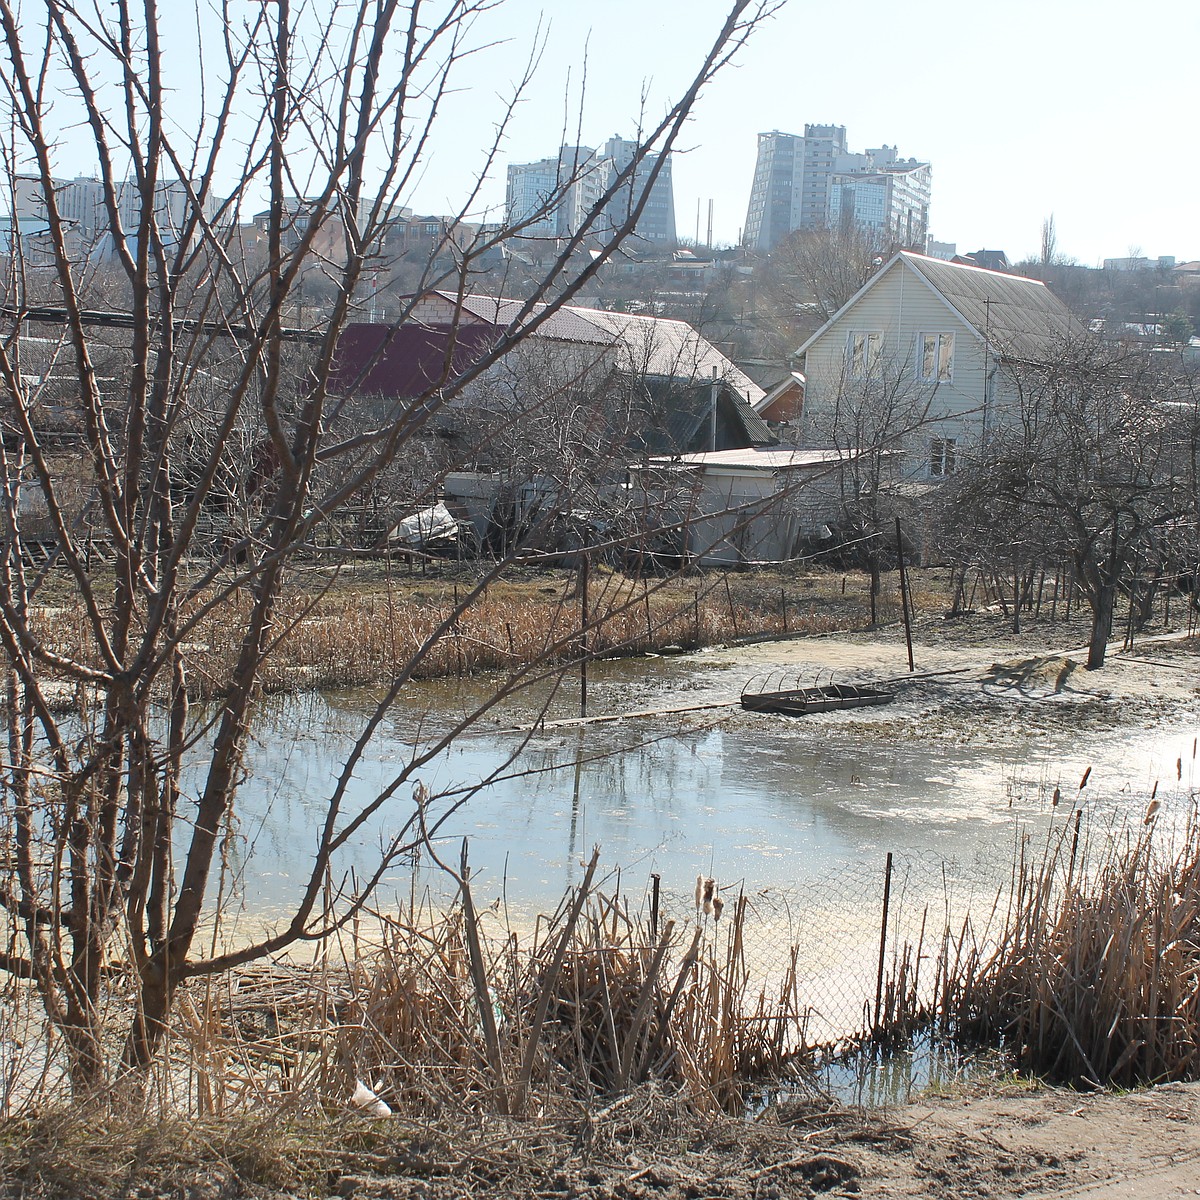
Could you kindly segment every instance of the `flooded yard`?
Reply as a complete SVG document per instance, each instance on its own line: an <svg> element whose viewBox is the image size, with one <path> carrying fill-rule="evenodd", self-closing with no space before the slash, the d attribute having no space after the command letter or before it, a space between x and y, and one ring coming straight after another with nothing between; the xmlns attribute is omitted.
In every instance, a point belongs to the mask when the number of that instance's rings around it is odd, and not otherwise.
<svg viewBox="0 0 1200 1200"><path fill-rule="evenodd" d="M579 874L579 859L599 844L604 864L637 890L656 871L668 892L690 893L697 872L752 890L800 887L868 864L875 874L886 852L930 856L966 868L981 860L1011 862L1014 839L1084 805L1091 830L1140 819L1156 782L1165 820L1184 819L1197 790L1195 655L1167 647L1155 659L1115 659L1110 670L1090 674L1055 656L1021 660L1019 666L991 661L986 649L924 650L928 666L885 707L796 718L745 714L735 702L747 679L765 670L809 676L835 658L845 673L901 678L903 648L866 640L810 639L677 657L597 664L590 679L590 715L730 703L724 707L589 725L555 725L578 712L574 684L565 684L549 704L544 728L522 729L539 714L545 695L513 699L458 739L414 776L438 798L431 811L463 801L439 829L438 843L457 860L458 839L468 837L481 901L503 896L516 911L553 905ZM296 696L264 702L251 751L239 846L249 909L263 915L286 909L296 875L305 868L315 820L372 701L365 693ZM487 692L486 681L414 683L375 739L352 787L359 798L373 793ZM359 833L341 868L367 868L380 843L412 814L410 783ZM409 895L410 872L396 870L385 881L385 889Z"/></svg>

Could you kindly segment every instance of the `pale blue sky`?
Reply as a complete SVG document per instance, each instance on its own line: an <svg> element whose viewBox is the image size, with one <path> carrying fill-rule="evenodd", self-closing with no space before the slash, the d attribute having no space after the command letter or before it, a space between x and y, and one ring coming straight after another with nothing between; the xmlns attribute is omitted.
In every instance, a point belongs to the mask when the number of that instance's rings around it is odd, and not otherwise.
<svg viewBox="0 0 1200 1200"><path fill-rule="evenodd" d="M694 234L698 199L702 202L702 234L711 197L717 241L734 242L744 224L759 131L803 132L805 122L845 124L852 149L889 144L934 166L931 232L963 249L1001 248L1014 260L1037 250L1043 218L1055 214L1060 251L1092 266L1106 256L1175 254L1181 260L1200 257L1200 107L1191 65L1200 36L1198 0L1156 0L1137 7L1113 0L1006 0L986 6L963 0L858 0L857 4L789 0L700 100L674 169L680 235ZM649 120L681 92L725 16L722 0L503 0L478 23L476 42L502 41L463 64L457 94L447 103L424 172L406 200L420 212L446 213L458 206L480 165L480 154L542 23L547 41L539 72L509 131L501 161L481 196L486 204L503 205L505 161L525 161L555 153L565 125L588 145L635 132L644 91ZM181 22L171 29L181 45L171 73L183 126L197 92L188 70L195 25ZM64 175L92 170L71 131L64 138L58 167ZM577 127L577 99L586 47L587 79L582 121ZM311 11L323 11L331 0L311 0ZM245 0L249 14L262 0Z"/></svg>
<svg viewBox="0 0 1200 1200"><path fill-rule="evenodd" d="M694 234L697 199L714 201L716 237L732 242L744 223L758 132L773 129L802 133L805 122L844 124L853 150L885 144L934 164L932 233L965 249L1002 248L1012 259L1037 250L1043 218L1054 213L1060 250L1086 264L1139 249L1143 254L1200 258L1200 107L1192 63L1200 35L1200 5L1194 0L1158 0L1138 6L1112 0L1007 0L982 6L962 0L867 0L840 4L787 0L781 12L748 44L739 61L700 101L690 132L691 151L675 163L677 218L681 234ZM650 81L651 116L678 90L724 15L722 0L599 0L584 4L507 0L499 24L524 48L541 14L551 28L535 96L523 107L509 142L510 158L519 161L553 152L562 123L564 88L588 44L588 81L583 137L591 145L635 125L643 81ZM433 209L452 194L454 170L435 162L418 195Z"/></svg>

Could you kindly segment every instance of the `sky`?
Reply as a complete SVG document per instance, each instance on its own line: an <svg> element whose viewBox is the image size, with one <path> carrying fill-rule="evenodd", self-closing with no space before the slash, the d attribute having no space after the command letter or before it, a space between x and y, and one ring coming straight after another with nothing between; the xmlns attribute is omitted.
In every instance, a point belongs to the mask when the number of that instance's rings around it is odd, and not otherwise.
<svg viewBox="0 0 1200 1200"><path fill-rule="evenodd" d="M1133 253L1200 259L1200 106L1188 61L1200 36L1200 6L1193 0L1159 0L1137 6L1112 0L1007 0L984 6L957 0L859 0L853 5L787 0L701 98L674 170L677 222L681 236L695 236L697 200L701 201L701 238L706 236L708 200L713 200L715 240L735 243L744 223L760 130L802 133L805 122L845 125L852 151L887 144L933 165L931 234L964 250L1003 249L1012 261L1038 251L1043 221L1053 214L1060 253L1086 265ZM722 0L594 0L590 3L504 0L499 24L512 41L473 62L469 101L454 115L455 132L466 134L485 101L495 102L541 24L546 43L535 85L520 108L504 150L508 160L521 162L554 154L564 123L565 96L576 97L585 54L587 75L580 134L589 146L635 129L645 94L647 115L657 117L684 86L726 13ZM457 187L455 163L437 152L414 198L415 207L441 211L451 204ZM502 204L503 180L499 176L486 195Z"/></svg>
<svg viewBox="0 0 1200 1200"><path fill-rule="evenodd" d="M1038 252L1043 221L1054 216L1059 253L1085 265L1132 254L1200 259L1200 109L1188 63L1200 35L1200 5L1194 0L1159 0L1136 6L1114 0L1005 0L986 6L962 0L858 0L852 5L813 0L786 0L700 98L673 163L678 233L685 237L705 235L712 200L714 241L733 245L743 230L759 131L801 132L806 123L845 125L852 151L886 144L933 166L930 233L962 250L1001 249L1014 261ZM498 159L480 193L479 216L502 216L505 164L552 156L564 139L594 146L655 121L684 90L726 17L725 0L497 0L469 33L478 51L460 63L456 91L446 100L422 169L404 200L420 214L456 212L478 174L485 150L532 51L540 47L538 68L507 129ZM199 89L188 43L196 25L181 22L174 30L183 48L168 71L181 125ZM78 129L65 118L57 171L67 175L91 171ZM231 0L234 9L261 10L262 0ZM308 11L326 11L334 0L311 0Z"/></svg>

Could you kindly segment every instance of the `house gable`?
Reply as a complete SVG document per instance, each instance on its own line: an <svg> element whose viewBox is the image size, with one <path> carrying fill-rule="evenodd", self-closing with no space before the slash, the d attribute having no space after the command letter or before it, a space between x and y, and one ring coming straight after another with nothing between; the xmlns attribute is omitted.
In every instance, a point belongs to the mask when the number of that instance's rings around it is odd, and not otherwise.
<svg viewBox="0 0 1200 1200"><path fill-rule="evenodd" d="M931 420L957 420L981 404L986 353L980 334L924 279L898 256L806 343L804 370L807 382L805 402L805 441L812 445L829 444L829 424L838 405L848 397L865 394L875 380L897 399L928 409ZM924 340L934 339L934 372L926 372Z"/></svg>
<svg viewBox="0 0 1200 1200"><path fill-rule="evenodd" d="M897 409L925 414L920 429L913 433L911 461L930 474L945 473L957 450L977 444L1009 403L1005 380L996 372L999 361L1047 355L1079 329L1068 310L1038 281L900 252L801 347L807 381L805 441L812 446L828 442L837 414L865 401L872 393L888 396Z"/></svg>

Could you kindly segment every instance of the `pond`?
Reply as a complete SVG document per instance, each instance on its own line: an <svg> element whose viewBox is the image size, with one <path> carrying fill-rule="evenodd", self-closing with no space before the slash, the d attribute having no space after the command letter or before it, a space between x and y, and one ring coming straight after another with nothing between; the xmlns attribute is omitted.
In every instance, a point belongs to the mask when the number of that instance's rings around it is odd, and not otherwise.
<svg viewBox="0 0 1200 1200"><path fill-rule="evenodd" d="M501 895L519 910L552 907L580 873L580 862L598 844L606 869L619 869L639 890L654 871L667 890L690 894L697 872L752 889L795 889L865 868L876 878L885 853L934 856L945 863L1011 862L1015 836L1062 820L1077 799L1086 803L1091 828L1140 818L1156 780L1166 819L1189 812L1196 786L1196 708L1140 709L1088 698L1052 699L1037 705L982 699L952 678L919 681L888 707L797 719L743 713L737 706L699 707L735 698L746 677L746 665L724 654L599 663L590 678L590 713L694 707L696 711L574 727L551 723L578 710L574 682L552 697L540 695L505 702L415 774L435 795L479 787L440 828L438 845L457 864L459 839L469 836L471 863L482 903ZM249 752L237 854L248 909L267 918L285 911L308 863L323 802L373 702L367 693L295 695L262 703ZM411 685L372 743L351 787L355 799L370 796L460 715L487 697L487 683L451 680ZM410 783L358 835L338 870L368 869L381 844L412 812ZM397 868L386 877L384 892L410 893L411 870ZM541 709L548 702L546 728L520 731ZM422 883L435 882L439 873L426 869Z"/></svg>

